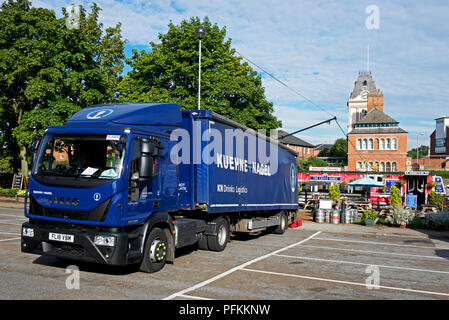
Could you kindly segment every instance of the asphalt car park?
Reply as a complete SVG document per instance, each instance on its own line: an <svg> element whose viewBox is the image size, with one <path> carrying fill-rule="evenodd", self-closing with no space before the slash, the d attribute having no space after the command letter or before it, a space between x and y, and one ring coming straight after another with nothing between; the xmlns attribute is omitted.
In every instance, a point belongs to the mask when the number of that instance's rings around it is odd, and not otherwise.
<svg viewBox="0 0 449 320"><path fill-rule="evenodd" d="M449 299L449 233L437 232L430 233L392 228L373 228L357 226L333 225L306 223L300 228L290 229L283 235L267 234L233 238L223 252L201 251L194 246L177 252L175 264L168 264L159 272L152 274L140 273L135 266L123 267L113 267L64 261L51 257L43 257L20 252L20 226L25 220L22 208L1 208L0 215L0 299L131 299L202 300L213 299L226 300L230 299L237 300L348 299ZM67 268L70 263L79 269L79 289L67 288L67 280L71 273Z"/></svg>

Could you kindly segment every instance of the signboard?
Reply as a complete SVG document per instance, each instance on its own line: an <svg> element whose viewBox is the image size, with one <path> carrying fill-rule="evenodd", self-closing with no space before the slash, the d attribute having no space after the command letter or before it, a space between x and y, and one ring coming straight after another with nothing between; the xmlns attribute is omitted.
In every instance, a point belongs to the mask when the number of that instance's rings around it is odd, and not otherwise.
<svg viewBox="0 0 449 320"><path fill-rule="evenodd" d="M435 176L433 181L437 183L437 186L435 186L434 191L437 193L446 194L444 185L443 183L443 179L439 176Z"/></svg>
<svg viewBox="0 0 449 320"><path fill-rule="evenodd" d="M417 206L417 195L413 194L407 194L406 199L406 207L411 207L416 208Z"/></svg>
<svg viewBox="0 0 449 320"><path fill-rule="evenodd" d="M326 174L325 174L318 176L319 175L310 176L310 180L313 181L341 181L341 177L339 176L329 176Z"/></svg>
<svg viewBox="0 0 449 320"><path fill-rule="evenodd" d="M407 175L411 175L428 176L430 173L428 171L407 171L403 174Z"/></svg>
<svg viewBox="0 0 449 320"><path fill-rule="evenodd" d="M396 184L397 184L399 180L395 180L387 179L385 180L385 184L387 188L385 192L388 194L389 194L392 186L396 186Z"/></svg>
<svg viewBox="0 0 449 320"><path fill-rule="evenodd" d="M13 178L12 185L12 189L22 189L23 176L20 174L15 174Z"/></svg>
<svg viewBox="0 0 449 320"><path fill-rule="evenodd" d="M341 172L341 168L339 167L309 167L309 171L313 171L330 172Z"/></svg>
<svg viewBox="0 0 449 320"><path fill-rule="evenodd" d="M319 208L322 209L332 209L333 200L332 202L332 200L324 199L320 199L319 202Z"/></svg>

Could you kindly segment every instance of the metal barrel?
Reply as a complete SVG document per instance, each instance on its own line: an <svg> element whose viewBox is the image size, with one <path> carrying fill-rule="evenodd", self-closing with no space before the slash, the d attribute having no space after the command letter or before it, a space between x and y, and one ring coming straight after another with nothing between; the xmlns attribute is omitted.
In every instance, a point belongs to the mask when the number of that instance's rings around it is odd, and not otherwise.
<svg viewBox="0 0 449 320"><path fill-rule="evenodd" d="M331 211L330 209L325 209L325 213L324 211L325 217L325 221L326 223L330 223L330 219Z"/></svg>
<svg viewBox="0 0 449 320"><path fill-rule="evenodd" d="M340 211L337 209L333 210L332 209L331 218L331 223L334 224L339 224L340 222Z"/></svg>
<svg viewBox="0 0 449 320"><path fill-rule="evenodd" d="M315 222L320 223L324 223L325 214L324 213L324 209L319 209L315 211Z"/></svg>
<svg viewBox="0 0 449 320"><path fill-rule="evenodd" d="M343 211L342 210L341 217L341 221L339 221L343 224L348 224L352 223L352 209L348 209Z"/></svg>
<svg viewBox="0 0 449 320"><path fill-rule="evenodd" d="M358 210L356 209L352 209L353 211L352 218L352 222L355 222L353 221L358 220Z"/></svg>

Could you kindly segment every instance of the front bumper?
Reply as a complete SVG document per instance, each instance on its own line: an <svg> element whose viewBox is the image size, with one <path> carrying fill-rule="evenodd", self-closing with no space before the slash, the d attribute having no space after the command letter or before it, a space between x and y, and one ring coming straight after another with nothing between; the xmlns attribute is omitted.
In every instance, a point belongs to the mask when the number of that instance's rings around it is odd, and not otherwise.
<svg viewBox="0 0 449 320"><path fill-rule="evenodd" d="M32 228L34 231L34 237L21 236L21 248L22 252L44 255L48 255L66 259L112 265L125 265L141 261L141 255L136 253L130 255L128 234L122 231L118 228L104 228L100 229L86 227L81 225L54 223L45 223L41 221L32 221L23 223L22 228ZM114 247L96 245L93 240L96 235L111 236L115 236L115 243ZM49 233L54 233L65 234L74 236L74 241L69 243L65 242L49 240Z"/></svg>

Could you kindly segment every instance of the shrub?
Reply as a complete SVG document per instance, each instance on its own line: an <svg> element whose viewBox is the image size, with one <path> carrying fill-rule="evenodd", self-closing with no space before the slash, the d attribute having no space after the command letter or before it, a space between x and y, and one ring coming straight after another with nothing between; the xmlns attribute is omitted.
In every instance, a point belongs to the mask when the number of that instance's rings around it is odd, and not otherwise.
<svg viewBox="0 0 449 320"><path fill-rule="evenodd" d="M336 183L334 182L329 189L329 198L334 201L338 201L340 197L340 186Z"/></svg>
<svg viewBox="0 0 449 320"><path fill-rule="evenodd" d="M377 214L371 210L366 210L362 215L362 219L370 219L375 220L377 218Z"/></svg>
<svg viewBox="0 0 449 320"><path fill-rule="evenodd" d="M431 191L429 194L428 198L429 204L434 205L436 205L439 211L440 209L440 212L443 208L444 197L442 195L438 194L434 191Z"/></svg>
<svg viewBox="0 0 449 320"><path fill-rule="evenodd" d="M396 208L400 206L402 202L400 190L396 187L395 186L391 186L390 193L391 205Z"/></svg>
<svg viewBox="0 0 449 320"><path fill-rule="evenodd" d="M415 212L408 209L405 209L401 207L395 207L391 216L387 216L387 219L391 224L396 225L402 225L409 224L415 217Z"/></svg>
<svg viewBox="0 0 449 320"><path fill-rule="evenodd" d="M25 196L27 190L19 190L17 193L18 196Z"/></svg>

